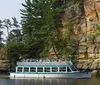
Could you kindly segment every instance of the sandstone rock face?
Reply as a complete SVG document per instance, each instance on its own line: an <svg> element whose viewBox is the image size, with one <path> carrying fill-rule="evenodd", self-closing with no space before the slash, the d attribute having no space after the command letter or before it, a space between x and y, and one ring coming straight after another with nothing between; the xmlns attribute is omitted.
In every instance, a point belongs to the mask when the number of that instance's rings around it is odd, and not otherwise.
<svg viewBox="0 0 100 85"><path fill-rule="evenodd" d="M100 0L84 0L84 4L85 12L86 16L89 17L96 18L96 12L97 14L99 17L98 17L100 20Z"/></svg>
<svg viewBox="0 0 100 85"><path fill-rule="evenodd" d="M81 28L84 29L85 29L84 32L86 36L83 36L86 38L84 39L83 40L82 42L81 40L80 48L82 46L82 48L84 48L84 52L83 53L81 52L85 57L85 52L89 53L87 55L89 59L95 59L100 57L100 36L100 31L98 32L96 28L98 27L96 26L100 26L100 0L84 0L84 5L85 13L86 20L87 21L82 23L85 24L86 22L87 25L88 26L82 25L81 24ZM83 42L87 44L86 45L81 45ZM99 33L99 35L97 35L98 33ZM82 49L78 49L81 50L82 50ZM85 42L84 40L86 40Z"/></svg>
<svg viewBox="0 0 100 85"><path fill-rule="evenodd" d="M96 70L100 69L100 56L99 58L91 60L92 59L88 60L77 60L76 62L76 66L81 69L89 69Z"/></svg>
<svg viewBox="0 0 100 85"><path fill-rule="evenodd" d="M81 10L81 9L76 6L78 5L74 5L69 7L65 9L65 15L64 13L62 20L64 26L68 21L68 20L73 19L75 22L74 26L75 24L73 31L74 29L75 34L81 36L79 37L80 39L79 43L80 42L78 53L79 52L78 56L79 55L78 59L86 58L91 59L95 59L99 57L100 55L100 31L97 30L97 26L100 26L100 0L84 0L84 7L85 15L82 15ZM80 29L81 29L81 33L77 30ZM68 28L63 28L66 29Z"/></svg>
<svg viewBox="0 0 100 85"><path fill-rule="evenodd" d="M8 59L7 58L7 49L3 48L0 50L0 71L9 71L10 69L10 63Z"/></svg>
<svg viewBox="0 0 100 85"><path fill-rule="evenodd" d="M78 55L77 60L77 67L85 69L89 68L90 69L100 69L100 30L96 30L97 26L100 26L100 0L84 0L84 10L85 14L84 16L81 10L77 5L73 5L67 8L65 8L65 12L63 16L62 17L62 22L64 27L62 31L62 32L66 31L67 27L65 26L66 24L70 19L74 21L75 22L74 27L73 29L76 35L79 35L80 40L78 52L80 54L76 54ZM80 32L77 30L81 29L81 32Z"/></svg>
<svg viewBox="0 0 100 85"><path fill-rule="evenodd" d="M0 59L3 60L7 59L7 49L5 48L1 48L0 51Z"/></svg>
<svg viewBox="0 0 100 85"><path fill-rule="evenodd" d="M9 60L0 60L0 71L3 71L1 72L5 71L9 71L10 69L10 64Z"/></svg>

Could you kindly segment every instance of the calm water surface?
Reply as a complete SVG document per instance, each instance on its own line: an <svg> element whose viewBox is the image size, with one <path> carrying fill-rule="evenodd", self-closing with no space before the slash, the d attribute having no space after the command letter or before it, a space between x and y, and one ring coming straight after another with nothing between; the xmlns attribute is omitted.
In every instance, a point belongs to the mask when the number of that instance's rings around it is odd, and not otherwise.
<svg viewBox="0 0 100 85"><path fill-rule="evenodd" d="M100 85L100 78L96 78L92 77L91 79L58 79L46 78L48 79L44 78L46 79L38 78L24 79L11 79L8 77L6 76L8 75L0 75L0 85Z"/></svg>

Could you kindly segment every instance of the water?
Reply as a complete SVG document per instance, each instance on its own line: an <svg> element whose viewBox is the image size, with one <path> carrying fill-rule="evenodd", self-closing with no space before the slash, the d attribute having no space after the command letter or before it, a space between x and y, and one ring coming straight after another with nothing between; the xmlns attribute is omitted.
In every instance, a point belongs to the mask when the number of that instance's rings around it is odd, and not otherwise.
<svg viewBox="0 0 100 85"><path fill-rule="evenodd" d="M100 85L100 78L96 78L92 77L91 79L59 79L45 78L46 79L38 78L34 78L28 79L30 78L26 79L11 79L6 75L0 75L0 85Z"/></svg>

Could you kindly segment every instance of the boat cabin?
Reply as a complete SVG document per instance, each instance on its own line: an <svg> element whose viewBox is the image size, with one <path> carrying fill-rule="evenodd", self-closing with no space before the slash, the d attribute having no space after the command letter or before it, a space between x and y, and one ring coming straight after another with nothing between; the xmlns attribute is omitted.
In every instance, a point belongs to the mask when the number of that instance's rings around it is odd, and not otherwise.
<svg viewBox="0 0 100 85"><path fill-rule="evenodd" d="M78 69L69 61L65 62L67 61L63 62L53 61L36 61L32 62L32 60L27 61L29 62L23 61L25 62L20 62L16 63L19 65L16 67L16 72L22 72L22 73L26 72L29 73L27 72L32 73L67 73L78 72Z"/></svg>

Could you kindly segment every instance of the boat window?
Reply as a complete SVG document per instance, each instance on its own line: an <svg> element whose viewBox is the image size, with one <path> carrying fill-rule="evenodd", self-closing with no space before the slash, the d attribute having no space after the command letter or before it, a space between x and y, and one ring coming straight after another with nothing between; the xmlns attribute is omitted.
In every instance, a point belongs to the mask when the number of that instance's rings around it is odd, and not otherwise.
<svg viewBox="0 0 100 85"><path fill-rule="evenodd" d="M30 70L30 72L36 72L36 68L35 67L31 67Z"/></svg>
<svg viewBox="0 0 100 85"><path fill-rule="evenodd" d="M50 72L50 67L47 68L46 66L44 69L44 72Z"/></svg>
<svg viewBox="0 0 100 85"><path fill-rule="evenodd" d="M27 67L25 67L24 70L24 72L29 72L29 68Z"/></svg>
<svg viewBox="0 0 100 85"><path fill-rule="evenodd" d="M76 67L73 65L71 66L70 66L72 70L73 71L77 71Z"/></svg>
<svg viewBox="0 0 100 85"><path fill-rule="evenodd" d="M58 72L58 67L52 67L52 72Z"/></svg>
<svg viewBox="0 0 100 85"><path fill-rule="evenodd" d="M17 72L22 72L22 67L18 67L17 70Z"/></svg>
<svg viewBox="0 0 100 85"><path fill-rule="evenodd" d="M68 66L67 68L67 72L71 72L71 70Z"/></svg>
<svg viewBox="0 0 100 85"><path fill-rule="evenodd" d="M59 72L66 72L66 67L59 67Z"/></svg>
<svg viewBox="0 0 100 85"><path fill-rule="evenodd" d="M38 67L37 70L37 72L43 72L43 67Z"/></svg>

